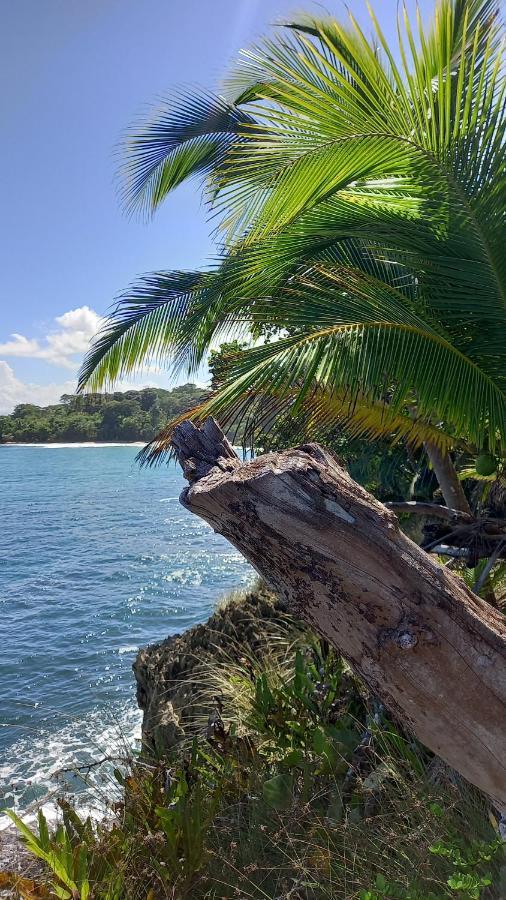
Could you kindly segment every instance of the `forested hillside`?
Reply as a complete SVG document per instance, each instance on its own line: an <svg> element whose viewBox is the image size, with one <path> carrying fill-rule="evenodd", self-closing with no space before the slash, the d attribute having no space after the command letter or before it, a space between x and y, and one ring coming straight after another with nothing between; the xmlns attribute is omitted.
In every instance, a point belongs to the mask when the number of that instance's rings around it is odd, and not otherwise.
<svg viewBox="0 0 506 900"><path fill-rule="evenodd" d="M161 429L166 422L195 405L205 395L205 391L193 384L187 384L170 390L150 388L105 394L63 395L59 404L46 407L41 407L31 404L19 404L11 415L0 416L0 442L29 442L130 441L148 441Z"/></svg>

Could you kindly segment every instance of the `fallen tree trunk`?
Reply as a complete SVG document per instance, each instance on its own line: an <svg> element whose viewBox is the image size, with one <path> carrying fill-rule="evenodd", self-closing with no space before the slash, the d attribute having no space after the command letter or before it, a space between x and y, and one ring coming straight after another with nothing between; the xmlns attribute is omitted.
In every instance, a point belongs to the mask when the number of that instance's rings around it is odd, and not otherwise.
<svg viewBox="0 0 506 900"><path fill-rule="evenodd" d="M291 609L338 649L387 707L427 746L488 795L502 811L506 808L506 624L503 616L471 592L461 580L451 575L400 531L395 515L352 480L333 455L318 445L311 444L241 463L216 423L209 418L200 430L187 420L176 428L172 442L189 484L181 496L181 502L229 540L288 603Z"/></svg>

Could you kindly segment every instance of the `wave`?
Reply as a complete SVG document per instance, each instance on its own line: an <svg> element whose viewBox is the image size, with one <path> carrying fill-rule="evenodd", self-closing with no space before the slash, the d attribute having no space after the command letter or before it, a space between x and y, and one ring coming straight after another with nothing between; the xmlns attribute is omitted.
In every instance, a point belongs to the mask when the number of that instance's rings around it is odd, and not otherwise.
<svg viewBox="0 0 506 900"><path fill-rule="evenodd" d="M113 775L113 768L140 746L142 714L133 701L107 709L95 709L81 718L77 718L54 730L41 729L39 733L20 738L9 750L9 760L0 765L0 783L2 787L2 806L13 809L27 821L33 820L38 809L42 809L45 815L52 820L57 816L57 799L63 796L71 800L80 812L101 818L111 803L121 797L120 787ZM13 824L7 815L0 817L0 832ZM86 773L80 777L79 771Z"/></svg>

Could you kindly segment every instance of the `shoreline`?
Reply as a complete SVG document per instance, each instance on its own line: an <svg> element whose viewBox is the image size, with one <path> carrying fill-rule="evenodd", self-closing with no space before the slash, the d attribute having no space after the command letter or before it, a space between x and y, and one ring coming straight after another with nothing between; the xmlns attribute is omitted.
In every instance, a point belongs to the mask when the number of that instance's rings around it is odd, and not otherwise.
<svg viewBox="0 0 506 900"><path fill-rule="evenodd" d="M54 448L71 448L75 447L82 448L109 447L132 446L144 447L147 441L96 441L80 442L76 441L70 442L9 442L0 442L0 447L31 447Z"/></svg>

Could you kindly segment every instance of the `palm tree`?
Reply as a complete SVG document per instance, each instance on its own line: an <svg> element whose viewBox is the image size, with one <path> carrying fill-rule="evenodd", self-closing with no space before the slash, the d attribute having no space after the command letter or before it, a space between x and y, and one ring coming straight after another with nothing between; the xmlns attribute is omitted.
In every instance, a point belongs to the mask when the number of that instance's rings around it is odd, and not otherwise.
<svg viewBox="0 0 506 900"><path fill-rule="evenodd" d="M398 48L390 48L372 11L373 38L369 41L351 13L345 26L332 18L302 18L243 55L222 96L194 93L166 103L151 120L132 130L126 142L125 201L128 208L154 212L170 191L191 175L200 177L221 243L217 261L205 272L158 272L140 279L121 298L84 362L79 387L97 389L153 360L193 372L219 337L269 333L275 337L238 354L225 385L200 408L200 414L247 418L253 431L282 411L316 429L342 421L356 434L387 437L426 447L448 506L467 512L468 506L449 453L456 448L502 456L506 448L506 259L503 237L506 183L504 128L505 86L502 52L503 31L497 0L439 0L430 27L411 23L405 11L398 22ZM147 448L146 459L157 460L169 449L170 427Z"/></svg>

